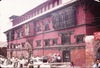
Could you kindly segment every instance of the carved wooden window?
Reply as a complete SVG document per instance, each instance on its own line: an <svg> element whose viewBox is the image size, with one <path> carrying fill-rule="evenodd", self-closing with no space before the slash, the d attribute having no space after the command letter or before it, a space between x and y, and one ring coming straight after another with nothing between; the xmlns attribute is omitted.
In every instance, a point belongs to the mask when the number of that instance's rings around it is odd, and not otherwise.
<svg viewBox="0 0 100 68"><path fill-rule="evenodd" d="M10 45L11 50L12 49L12 45Z"/></svg>
<svg viewBox="0 0 100 68"><path fill-rule="evenodd" d="M9 39L9 33L6 34L7 40L7 42L11 41Z"/></svg>
<svg viewBox="0 0 100 68"><path fill-rule="evenodd" d="M41 26L37 26L36 30L37 32L41 31Z"/></svg>
<svg viewBox="0 0 100 68"><path fill-rule="evenodd" d="M70 35L68 34L62 34L61 39L61 41L63 45L68 44L70 44Z"/></svg>
<svg viewBox="0 0 100 68"><path fill-rule="evenodd" d="M29 35L29 25L27 24L25 24L24 28L25 26L25 35Z"/></svg>
<svg viewBox="0 0 100 68"><path fill-rule="evenodd" d="M14 40L14 31L12 29L11 36L11 41Z"/></svg>
<svg viewBox="0 0 100 68"><path fill-rule="evenodd" d="M9 41L13 41L11 39L12 36L11 35L11 30L9 33Z"/></svg>
<svg viewBox="0 0 100 68"><path fill-rule="evenodd" d="M6 34L7 38L7 41L13 41L14 39L14 31L13 30L11 31L10 32Z"/></svg>
<svg viewBox="0 0 100 68"><path fill-rule="evenodd" d="M66 6L66 8L64 8L61 10L56 11L58 12L52 13L52 21L53 27L55 30L67 28L72 27L74 27L76 23L76 13L75 6Z"/></svg>
<svg viewBox="0 0 100 68"><path fill-rule="evenodd" d="M53 45L57 44L57 40L59 39L55 38L53 39L52 40L52 45Z"/></svg>
<svg viewBox="0 0 100 68"><path fill-rule="evenodd" d="M43 22L44 24L45 31L50 30L49 24L50 22L48 19Z"/></svg>
<svg viewBox="0 0 100 68"><path fill-rule="evenodd" d="M20 32L17 32L17 39L20 38Z"/></svg>
<svg viewBox="0 0 100 68"><path fill-rule="evenodd" d="M76 41L77 44L82 43L84 43L83 38L84 38L84 34L80 35L76 35L76 37L75 35Z"/></svg>
<svg viewBox="0 0 100 68"><path fill-rule="evenodd" d="M45 31L50 30L49 25L50 24L46 24L45 27Z"/></svg>
<svg viewBox="0 0 100 68"><path fill-rule="evenodd" d="M45 41L45 46L50 46L50 39L43 40Z"/></svg>
<svg viewBox="0 0 100 68"><path fill-rule="evenodd" d="M37 47L41 46L41 40L36 41L37 45L36 44Z"/></svg>
<svg viewBox="0 0 100 68"><path fill-rule="evenodd" d="M23 31L19 30L15 33L17 33L17 38L16 36L17 39L21 38L22 34L22 32Z"/></svg>

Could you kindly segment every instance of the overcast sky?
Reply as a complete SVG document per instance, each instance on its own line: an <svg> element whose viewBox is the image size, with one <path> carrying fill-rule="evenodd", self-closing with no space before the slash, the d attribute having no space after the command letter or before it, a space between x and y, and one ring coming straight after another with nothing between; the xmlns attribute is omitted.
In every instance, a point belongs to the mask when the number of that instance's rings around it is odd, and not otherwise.
<svg viewBox="0 0 100 68"><path fill-rule="evenodd" d="M47 0L1 0L0 3L0 41L6 41L6 37L4 33L3 32L9 28L11 27L9 17L13 15L19 15L19 16L30 10L43 2Z"/></svg>

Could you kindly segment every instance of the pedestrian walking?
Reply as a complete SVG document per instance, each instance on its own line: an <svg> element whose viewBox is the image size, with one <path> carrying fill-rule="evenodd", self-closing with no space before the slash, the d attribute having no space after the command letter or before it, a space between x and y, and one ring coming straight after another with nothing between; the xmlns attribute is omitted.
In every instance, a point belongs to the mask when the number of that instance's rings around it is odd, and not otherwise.
<svg viewBox="0 0 100 68"><path fill-rule="evenodd" d="M73 62L71 62L70 67L71 68L75 68L75 66Z"/></svg>
<svg viewBox="0 0 100 68"><path fill-rule="evenodd" d="M93 65L93 68L100 68L100 60L97 59Z"/></svg>
<svg viewBox="0 0 100 68"><path fill-rule="evenodd" d="M14 68L17 68L18 66L18 58L15 58L14 63Z"/></svg>

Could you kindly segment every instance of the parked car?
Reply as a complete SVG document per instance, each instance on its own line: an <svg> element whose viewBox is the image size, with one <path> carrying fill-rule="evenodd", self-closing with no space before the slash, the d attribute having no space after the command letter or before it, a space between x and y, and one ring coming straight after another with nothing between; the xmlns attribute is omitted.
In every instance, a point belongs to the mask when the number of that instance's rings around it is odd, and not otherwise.
<svg viewBox="0 0 100 68"><path fill-rule="evenodd" d="M28 66L31 68L33 66L35 68L46 68L44 67L48 68L51 68L49 64L45 63L43 63L43 59L41 58L33 58L30 60L30 64Z"/></svg>
<svg viewBox="0 0 100 68"><path fill-rule="evenodd" d="M28 67L31 68L33 65L34 68L38 68L39 65L43 63L42 60L42 58L33 58L30 60L30 64L29 62Z"/></svg>

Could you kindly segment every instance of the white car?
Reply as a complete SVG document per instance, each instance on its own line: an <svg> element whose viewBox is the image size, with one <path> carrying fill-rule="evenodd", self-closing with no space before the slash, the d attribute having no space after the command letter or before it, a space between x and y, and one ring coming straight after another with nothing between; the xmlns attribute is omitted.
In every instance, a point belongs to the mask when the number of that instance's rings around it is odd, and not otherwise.
<svg viewBox="0 0 100 68"><path fill-rule="evenodd" d="M46 68L44 67L48 68L51 68L50 65L49 66L46 62L44 65L43 60L42 58L32 58L31 62L32 60L32 64L27 65L29 66L33 66L34 68ZM38 66L39 66L40 67L38 67Z"/></svg>
<svg viewBox="0 0 100 68"><path fill-rule="evenodd" d="M42 58L33 58L30 60L30 64L29 62L28 67L31 66L35 67L33 68L39 68L37 67L43 63L42 60Z"/></svg>

